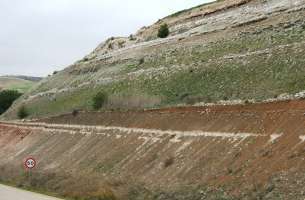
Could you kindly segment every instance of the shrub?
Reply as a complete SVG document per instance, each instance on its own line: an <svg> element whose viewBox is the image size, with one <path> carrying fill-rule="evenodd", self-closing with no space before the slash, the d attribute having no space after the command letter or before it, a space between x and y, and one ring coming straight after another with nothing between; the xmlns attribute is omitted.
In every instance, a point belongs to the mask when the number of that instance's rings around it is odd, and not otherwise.
<svg viewBox="0 0 305 200"><path fill-rule="evenodd" d="M103 106L106 102L107 101L107 97L106 93L102 92L97 93L95 96L94 96L92 100L93 100L93 109L97 110L103 107Z"/></svg>
<svg viewBox="0 0 305 200"><path fill-rule="evenodd" d="M164 168L166 168L170 166L174 163L174 158L172 157L168 157L164 162Z"/></svg>
<svg viewBox="0 0 305 200"><path fill-rule="evenodd" d="M22 94L17 91L13 90L4 90L0 92L0 115L4 113L12 104L15 100L21 96Z"/></svg>
<svg viewBox="0 0 305 200"><path fill-rule="evenodd" d="M129 37L130 42L131 41L136 40L136 39L132 33Z"/></svg>
<svg viewBox="0 0 305 200"><path fill-rule="evenodd" d="M167 24L162 24L164 25L161 25L158 31L158 37L161 38L166 38L169 34L169 29Z"/></svg>
<svg viewBox="0 0 305 200"><path fill-rule="evenodd" d="M73 109L72 114L73 117L75 117L79 114L79 110L75 109Z"/></svg>
<svg viewBox="0 0 305 200"><path fill-rule="evenodd" d="M145 62L144 58L141 58L139 61L139 65L143 64Z"/></svg>
<svg viewBox="0 0 305 200"><path fill-rule="evenodd" d="M19 119L23 119L27 117L29 114L25 106L21 106L19 109L17 114Z"/></svg>

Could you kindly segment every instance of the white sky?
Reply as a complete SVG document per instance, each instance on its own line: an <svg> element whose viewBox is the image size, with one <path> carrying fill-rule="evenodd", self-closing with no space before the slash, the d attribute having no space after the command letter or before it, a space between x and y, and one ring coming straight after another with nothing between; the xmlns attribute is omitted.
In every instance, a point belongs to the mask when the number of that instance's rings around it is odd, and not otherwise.
<svg viewBox="0 0 305 200"><path fill-rule="evenodd" d="M107 38L113 36L127 36L135 32L141 27L150 25L159 19L180 10L192 7L213 0L104 0L0 0L0 75L22 75L45 76L52 73L53 71L62 69L80 59L90 52L100 43Z"/></svg>

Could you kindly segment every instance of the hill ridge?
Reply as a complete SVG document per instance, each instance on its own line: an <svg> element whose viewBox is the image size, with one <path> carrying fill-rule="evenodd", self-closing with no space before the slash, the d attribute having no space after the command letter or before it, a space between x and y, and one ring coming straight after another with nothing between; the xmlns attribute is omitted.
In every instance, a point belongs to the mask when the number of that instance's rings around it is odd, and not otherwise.
<svg viewBox="0 0 305 200"><path fill-rule="evenodd" d="M305 18L305 0L227 0L196 7L177 16L167 17L148 27L139 30L136 34L126 38L121 37L108 39L97 47L92 53L64 69L40 82L35 89L28 93L7 112L5 116L13 119L20 102L25 103L31 112L31 117L40 117L68 112L74 109L90 109L90 99L99 91L103 91L109 95L109 101L105 109L122 108L154 108L173 105L218 102L223 100L242 101L250 100L261 101L285 95L293 95L304 91L305 79L301 76L304 72L302 56L304 47ZM168 23L170 31L169 38L157 39L157 29L163 23Z"/></svg>

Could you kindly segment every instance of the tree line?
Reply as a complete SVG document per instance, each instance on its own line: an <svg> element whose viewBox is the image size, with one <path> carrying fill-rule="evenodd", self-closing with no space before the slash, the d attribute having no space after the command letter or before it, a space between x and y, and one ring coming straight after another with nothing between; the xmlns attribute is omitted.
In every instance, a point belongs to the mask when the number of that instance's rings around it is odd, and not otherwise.
<svg viewBox="0 0 305 200"><path fill-rule="evenodd" d="M1 91L0 92L0 115L4 113L13 103L15 100L19 98L19 97L23 94L15 90L3 90Z"/></svg>

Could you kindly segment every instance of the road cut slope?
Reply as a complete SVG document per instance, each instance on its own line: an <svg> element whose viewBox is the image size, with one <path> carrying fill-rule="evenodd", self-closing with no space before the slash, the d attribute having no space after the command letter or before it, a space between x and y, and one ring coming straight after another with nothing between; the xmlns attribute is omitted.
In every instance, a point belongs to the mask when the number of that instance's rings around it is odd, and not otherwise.
<svg viewBox="0 0 305 200"><path fill-rule="evenodd" d="M290 199L303 200L305 192L305 100L289 101L245 105L173 108L155 110L126 112L80 113L76 116L66 115L30 122L1 122L0 127L0 176L2 180L58 193L64 196L77 197L86 196L94 198L100 196L115 199L252 199ZM38 163L31 180L27 177L24 171L22 161L28 156L34 156Z"/></svg>

